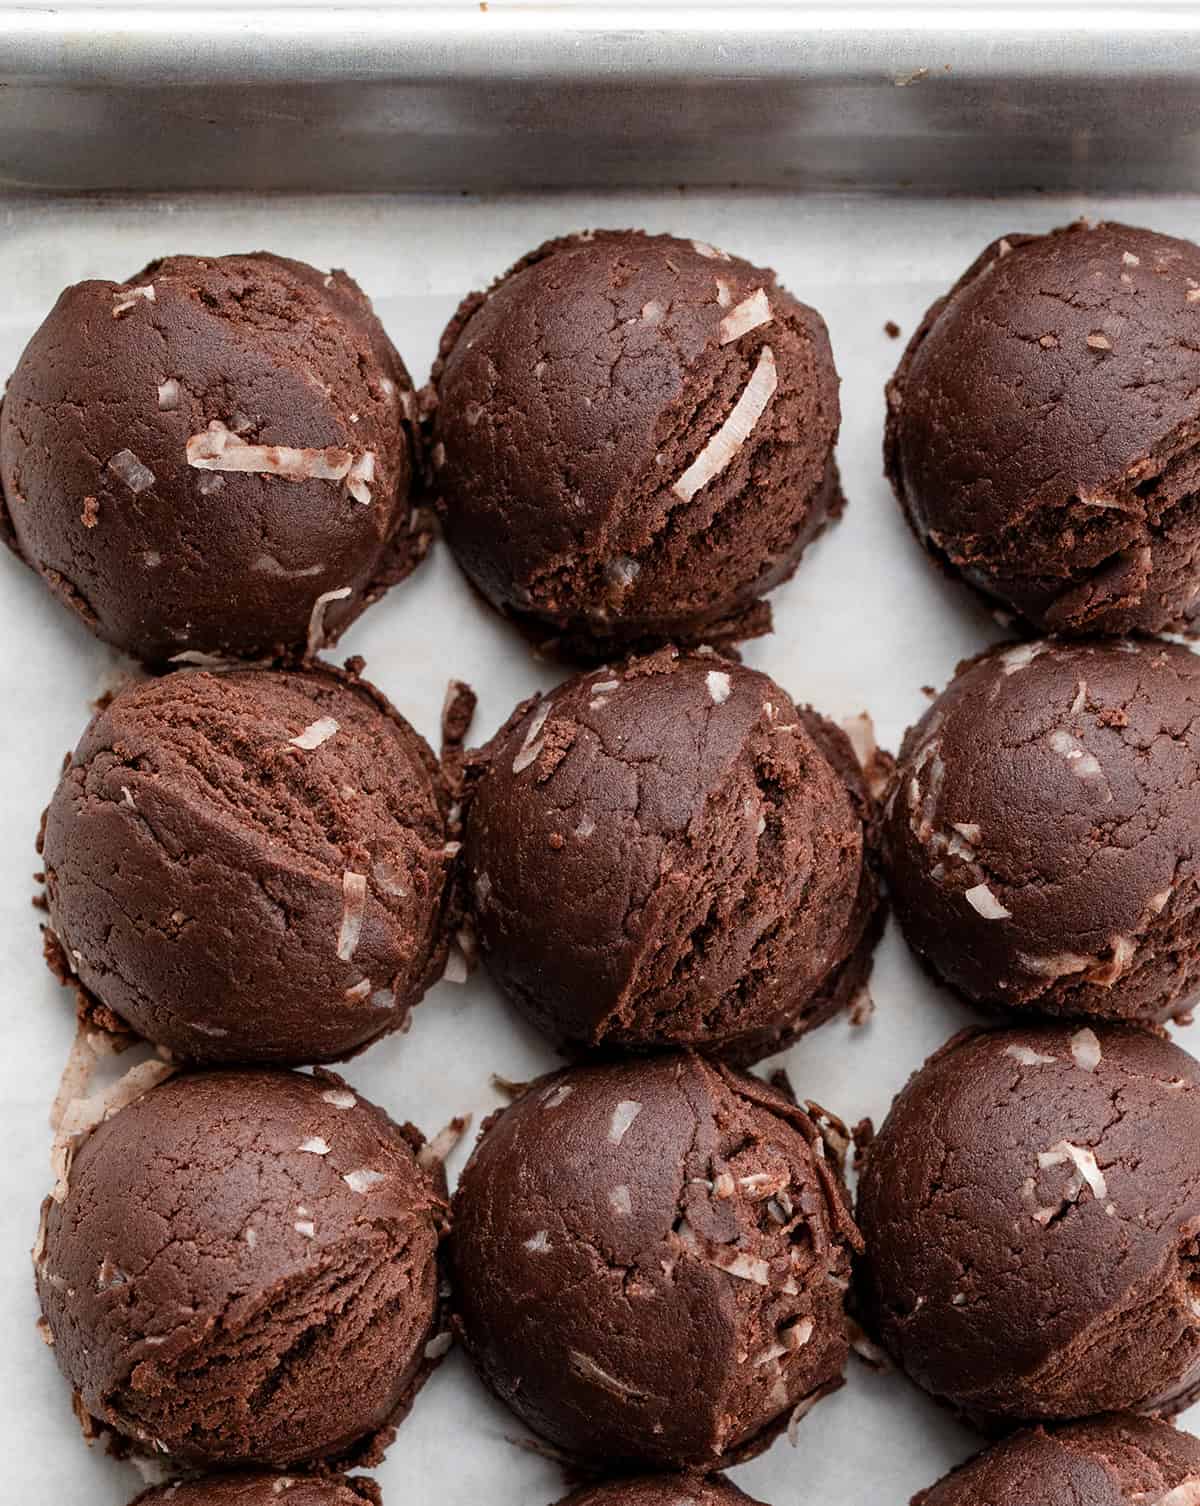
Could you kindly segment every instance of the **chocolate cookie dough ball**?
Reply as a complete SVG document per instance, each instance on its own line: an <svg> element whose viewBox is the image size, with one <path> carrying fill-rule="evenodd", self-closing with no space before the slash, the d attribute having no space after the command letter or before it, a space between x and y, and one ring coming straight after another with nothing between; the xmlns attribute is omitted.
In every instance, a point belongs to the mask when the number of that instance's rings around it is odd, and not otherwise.
<svg viewBox="0 0 1200 1506"><path fill-rule="evenodd" d="M891 899L907 940L923 962L969 1000L988 1007L1066 1016L1162 1021L1189 1009L1200 983L1200 659L1178 645L1099 641L1082 644L1042 641L994 650L967 664L904 739L882 827Z"/></svg>
<svg viewBox="0 0 1200 1506"><path fill-rule="evenodd" d="M738 1489L722 1476L690 1477L683 1480L673 1474L624 1479L580 1490L565 1498L558 1506L760 1506Z"/></svg>
<svg viewBox="0 0 1200 1506"><path fill-rule="evenodd" d="M1012 235L989 246L945 297L933 305L914 335L887 393L886 469L909 521L926 548L948 571L1043 629L1064 632L1192 631L1200 606L1200 503L1195 476L1196 431L1200 421L1200 246L1125 225L1080 223L1042 236Z"/></svg>
<svg viewBox="0 0 1200 1506"><path fill-rule="evenodd" d="M7 388L0 420L0 464L9 544L99 637L138 657L157 664L192 653L255 658L332 642L365 606L412 569L429 543L408 500L415 466L415 405L409 375L357 285L341 271L326 276L302 263L261 253L213 258L178 256L154 262L126 284L90 280L67 289L29 344Z"/></svg>
<svg viewBox="0 0 1200 1506"><path fill-rule="evenodd" d="M627 1464L708 1469L755 1454L841 1381L848 1348L842 1303L852 1250L861 1247L839 1176L810 1117L760 1081L684 1053L641 1061L573 1069L541 1079L488 1125L462 1175L454 1201L451 1257L457 1330L483 1381L533 1429L568 1455L608 1469Z"/></svg>
<svg viewBox="0 0 1200 1506"><path fill-rule="evenodd" d="M138 1497L133 1506L282 1506L301 1506L362 1506L363 1501L378 1506L381 1500L377 1485L369 1479L339 1475L295 1476L291 1477L265 1473L205 1477L148 1490Z"/></svg>
<svg viewBox="0 0 1200 1506"><path fill-rule="evenodd" d="M174 1078L102 1123L77 1151L60 1202L48 1198L34 1255L39 1297L58 1364L75 1391L77 1410L142 1447L193 1466L282 1467L314 1462L369 1463L376 1459L430 1369L438 1295L437 1247L444 1204L417 1159L422 1137L410 1126L403 1129L332 1076L260 1070L207 1072Z"/></svg>
<svg viewBox="0 0 1200 1506"><path fill-rule="evenodd" d="M1200 1388L1200 1063L1161 1036L1123 1026L1048 1026L961 1034L930 1059L900 1093L868 1154L859 1189L858 1216L868 1253L858 1273L864 1320L912 1380L968 1418L990 1429L1025 1421L1079 1418L1121 1408L1167 1416L1189 1404Z"/></svg>
<svg viewBox="0 0 1200 1506"><path fill-rule="evenodd" d="M486 293L468 296L445 332L434 371L433 480L449 543L469 578L492 604L586 661L638 644L746 638L770 630L770 610L759 599L791 574L810 539L844 506L832 453L839 426L838 381L823 319L780 287L773 273L699 242L627 231L599 231L552 240L520 262Z"/></svg>
<svg viewBox="0 0 1200 1506"><path fill-rule="evenodd" d="M67 765L45 817L41 840L48 907L47 958L63 982L74 982L101 1025L126 1027L185 1060L305 1063L342 1057L406 1022L413 1006L444 968L449 858L436 765L425 742L369 684L330 669L179 673L128 688L94 719Z"/></svg>
<svg viewBox="0 0 1200 1506"><path fill-rule="evenodd" d="M666 652L578 677L518 711L482 754L482 770L469 807L465 848L478 935L489 970L517 1007L554 1041L575 1050L690 1045L746 1062L776 1051L844 1006L865 981L881 919L872 865L873 807L846 737L811 709L799 710L774 681L722 658Z"/></svg>
<svg viewBox="0 0 1200 1506"><path fill-rule="evenodd" d="M1045 1506L1128 1506L1152 1502L1183 1506L1200 1496L1200 1441L1165 1423L1124 1414L1046 1431L1040 1428L1022 1432L984 1452L914 1498L912 1506L1028 1506L1033 1501Z"/></svg>

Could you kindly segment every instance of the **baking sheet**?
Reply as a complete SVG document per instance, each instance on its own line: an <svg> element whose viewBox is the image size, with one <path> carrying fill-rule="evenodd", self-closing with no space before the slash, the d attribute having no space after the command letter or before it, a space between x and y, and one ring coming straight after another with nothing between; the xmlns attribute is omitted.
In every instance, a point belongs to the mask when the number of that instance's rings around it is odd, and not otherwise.
<svg viewBox="0 0 1200 1506"><path fill-rule="evenodd" d="M843 382L840 463L849 506L845 519L809 551L796 577L773 596L776 633L746 646L746 662L775 676L794 696L839 719L869 709L881 744L891 749L927 703L920 687L943 685L958 660L1002 634L989 613L934 573L907 532L881 474L882 387L919 315L991 238L1012 230L1044 230L1082 214L1125 218L1180 235L1195 233L1195 199L1117 201L1046 198L943 201L684 193L520 198L0 200L0 371L7 373L63 285L89 276L124 279L157 254L268 249L325 266L345 266L363 285L417 380L425 380L441 328L459 300L547 236L588 225L639 226L701 238L767 264L826 317ZM94 699L120 661L53 601L37 579L6 556L0 560L0 686L6 718L0 745L0 942L7 1034L0 1063L4 1131L0 1238L0 1455L5 1460L0 1500L123 1506L142 1485L135 1469L83 1444L52 1355L39 1340L28 1253L49 1179L47 1112L73 1031L71 1001L41 966L38 913L31 908L34 836L63 754L79 738ZM836 1506L898 1506L975 1448L973 1437L896 1374L877 1375L852 1359L847 1385L802 1426L796 1451L783 1440L732 1477L770 1506L809 1500ZM488 736L518 699L559 679L467 589L443 547L418 573L355 624L337 652L365 656L368 674L435 746L447 677L469 680L480 694L474 736ZM553 1054L508 1010L483 973L461 986L439 983L416 1012L411 1033L379 1042L347 1069L357 1089L432 1134L456 1112L482 1117L499 1104L489 1074L520 1080L554 1066ZM431 1379L377 1475L389 1506L539 1506L563 1493L558 1468L510 1441L528 1436L484 1391L455 1352ZM849 1121L882 1114L906 1075L967 1018L967 1012L923 978L891 927L877 955L872 989L878 1012L865 1028L836 1019L781 1057L802 1097L817 1097ZM1196 1050L1200 1026L1176 1033ZM902 326L900 342L886 337L886 320Z"/></svg>

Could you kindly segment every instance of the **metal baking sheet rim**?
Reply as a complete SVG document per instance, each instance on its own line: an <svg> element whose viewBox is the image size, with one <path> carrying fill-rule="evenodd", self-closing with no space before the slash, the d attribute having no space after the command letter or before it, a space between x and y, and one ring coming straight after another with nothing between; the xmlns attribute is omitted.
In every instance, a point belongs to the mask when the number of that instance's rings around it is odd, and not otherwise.
<svg viewBox="0 0 1200 1506"><path fill-rule="evenodd" d="M53 192L222 190L415 191L729 184L931 192L1044 190L1181 191L1194 188L1200 168L1200 34L1192 7L996 9L965 6L512 6L494 4L229 8L214 6L0 8L0 188Z"/></svg>

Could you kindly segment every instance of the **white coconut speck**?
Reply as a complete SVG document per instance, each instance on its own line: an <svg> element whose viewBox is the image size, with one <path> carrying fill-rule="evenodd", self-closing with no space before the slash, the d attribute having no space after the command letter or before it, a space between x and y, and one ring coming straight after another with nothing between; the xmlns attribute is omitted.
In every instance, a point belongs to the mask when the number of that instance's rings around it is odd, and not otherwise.
<svg viewBox="0 0 1200 1506"><path fill-rule="evenodd" d="M611 1189L608 1195L608 1203L613 1213L619 1216L628 1216L631 1212L631 1200L629 1188L625 1185L617 1185Z"/></svg>
<svg viewBox="0 0 1200 1506"><path fill-rule="evenodd" d="M622 1100L615 1106L610 1121L608 1136L609 1142L618 1146L641 1111L642 1107L640 1102L629 1100Z"/></svg>
<svg viewBox="0 0 1200 1506"><path fill-rule="evenodd" d="M313 751L334 736L339 730L339 724L334 718L326 717L315 720L304 728L301 732L289 740L289 745L305 751Z"/></svg>
<svg viewBox="0 0 1200 1506"><path fill-rule="evenodd" d="M353 1109L357 1103L356 1094L345 1089L329 1089L321 1093L322 1100L340 1110L346 1110Z"/></svg>
<svg viewBox="0 0 1200 1506"><path fill-rule="evenodd" d="M1004 1054L1011 1057L1024 1066L1051 1064L1055 1062L1057 1058L1052 1055L1042 1053L1022 1044L1011 1044L1005 1048Z"/></svg>
<svg viewBox="0 0 1200 1506"><path fill-rule="evenodd" d="M981 917L988 920L1002 920L1010 918L1012 912L1003 905L985 882L964 891L964 898Z"/></svg>
<svg viewBox="0 0 1200 1506"><path fill-rule="evenodd" d="M385 1174L377 1170L366 1168L359 1168L344 1174L342 1179L352 1192L361 1195L365 1194L373 1187L385 1179Z"/></svg>
<svg viewBox="0 0 1200 1506"><path fill-rule="evenodd" d="M1092 1029L1084 1027L1072 1035L1070 1045L1071 1054L1077 1066L1083 1070L1091 1072L1098 1067L1102 1059L1102 1049L1098 1038Z"/></svg>
<svg viewBox="0 0 1200 1506"><path fill-rule="evenodd" d="M306 1138L297 1148L302 1152L323 1156L329 1153L331 1147L324 1139L318 1136Z"/></svg>
<svg viewBox="0 0 1200 1506"><path fill-rule="evenodd" d="M721 671L709 671L706 676L706 683L709 694L714 703L718 705L724 704L728 699L731 692L731 679L729 674Z"/></svg>

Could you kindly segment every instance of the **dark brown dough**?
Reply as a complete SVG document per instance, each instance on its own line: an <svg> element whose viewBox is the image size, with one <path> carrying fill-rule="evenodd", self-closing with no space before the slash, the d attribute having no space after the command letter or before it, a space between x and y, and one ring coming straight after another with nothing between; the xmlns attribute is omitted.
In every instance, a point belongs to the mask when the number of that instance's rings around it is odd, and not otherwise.
<svg viewBox="0 0 1200 1506"><path fill-rule="evenodd" d="M409 504L416 454L415 400L408 373L357 285L340 270L326 276L303 263L258 253L214 258L176 256L152 263L125 285L91 280L66 289L26 349L8 386L0 419L0 460L9 542L96 634L130 654L159 665L185 653L252 658L302 651L308 641L333 642L362 609L413 568L428 547L429 533ZM188 460L187 440L221 424L238 444L341 451L371 474L338 481L195 468Z"/></svg>
<svg viewBox="0 0 1200 1506"><path fill-rule="evenodd" d="M1175 644L1099 640L1085 643L1043 641L995 649L966 664L904 739L883 821L884 847L891 899L908 942L929 967L969 1000L990 1008L1156 1022L1188 1010L1200 984L1200 658Z"/></svg>
<svg viewBox="0 0 1200 1506"><path fill-rule="evenodd" d="M838 380L823 320L776 283L775 274L697 242L631 231L591 231L550 241L523 259L489 290L466 298L443 336L433 375L432 478L450 545L468 576L493 605L548 637L555 634L566 654L592 661L616 648L743 638L769 630L770 614L760 598L791 574L810 539L844 507L832 454L839 427ZM737 452L702 486L688 470L741 402Z"/></svg>
<svg viewBox="0 0 1200 1506"><path fill-rule="evenodd" d="M980 1454L913 1499L912 1506L1093 1506L1186 1506L1200 1498L1200 1440L1163 1422L1125 1414L1062 1427L1049 1432L1041 1428L1022 1432Z"/></svg>
<svg viewBox="0 0 1200 1506"><path fill-rule="evenodd" d="M623 1465L709 1469L758 1453L787 1423L840 1383L848 1350L843 1305L852 1250L860 1246L837 1167L826 1156L814 1120L764 1083L686 1053L571 1070L541 1079L487 1125L461 1178L453 1206L452 1260L456 1329L482 1378L532 1429L587 1466L613 1470Z"/></svg>
<svg viewBox="0 0 1200 1506"><path fill-rule="evenodd" d="M126 689L96 716L70 760L47 812L41 841L48 908L48 960L64 982L78 983L87 1004L185 1060L305 1063L345 1056L400 1026L446 964L444 925L450 866L435 760L423 740L370 685L347 674L315 666L303 671L182 671Z"/></svg>
<svg viewBox="0 0 1200 1506"><path fill-rule="evenodd" d="M412 1126L399 1127L335 1076L261 1070L195 1073L166 1082L101 1125L75 1154L64 1202L46 1201L35 1258L38 1292L59 1366L77 1393L77 1410L141 1448L189 1465L235 1467L375 1462L430 1369L438 1302L437 1248L444 1204L414 1156L422 1141Z"/></svg>
<svg viewBox="0 0 1200 1506"><path fill-rule="evenodd" d="M927 312L887 390L886 470L917 536L950 572L1045 630L1078 633L1193 631L1200 598L1200 458L1195 447L1200 415L1200 249L1194 243L1125 225L1078 223L1043 236L1011 235L988 246L949 293Z"/></svg>
<svg viewBox="0 0 1200 1506"><path fill-rule="evenodd" d="M213 1476L151 1489L138 1496L132 1506L361 1506L365 1502L372 1506L380 1506L381 1496L373 1481L360 1476L282 1476L278 1474L251 1473L223 1476Z"/></svg>
<svg viewBox="0 0 1200 1506"><path fill-rule="evenodd" d="M691 1045L744 1062L773 1053L844 1006L865 982L882 918L873 868L874 809L845 734L810 709L801 709L768 677L716 656L663 652L574 678L542 700L524 704L477 758L477 781L468 808L465 857L478 935L489 970L517 1007L554 1041L576 1051Z"/></svg>
<svg viewBox="0 0 1200 1506"><path fill-rule="evenodd" d="M1163 1037L1127 1026L1088 1027L1048 1026L960 1034L910 1079L869 1148L859 1190L858 1216L868 1252L860 1267L858 1289L865 1321L912 1380L988 1430L1036 1420L1075 1419L1122 1408L1164 1417L1183 1409L1200 1391L1200 1063Z"/></svg>

